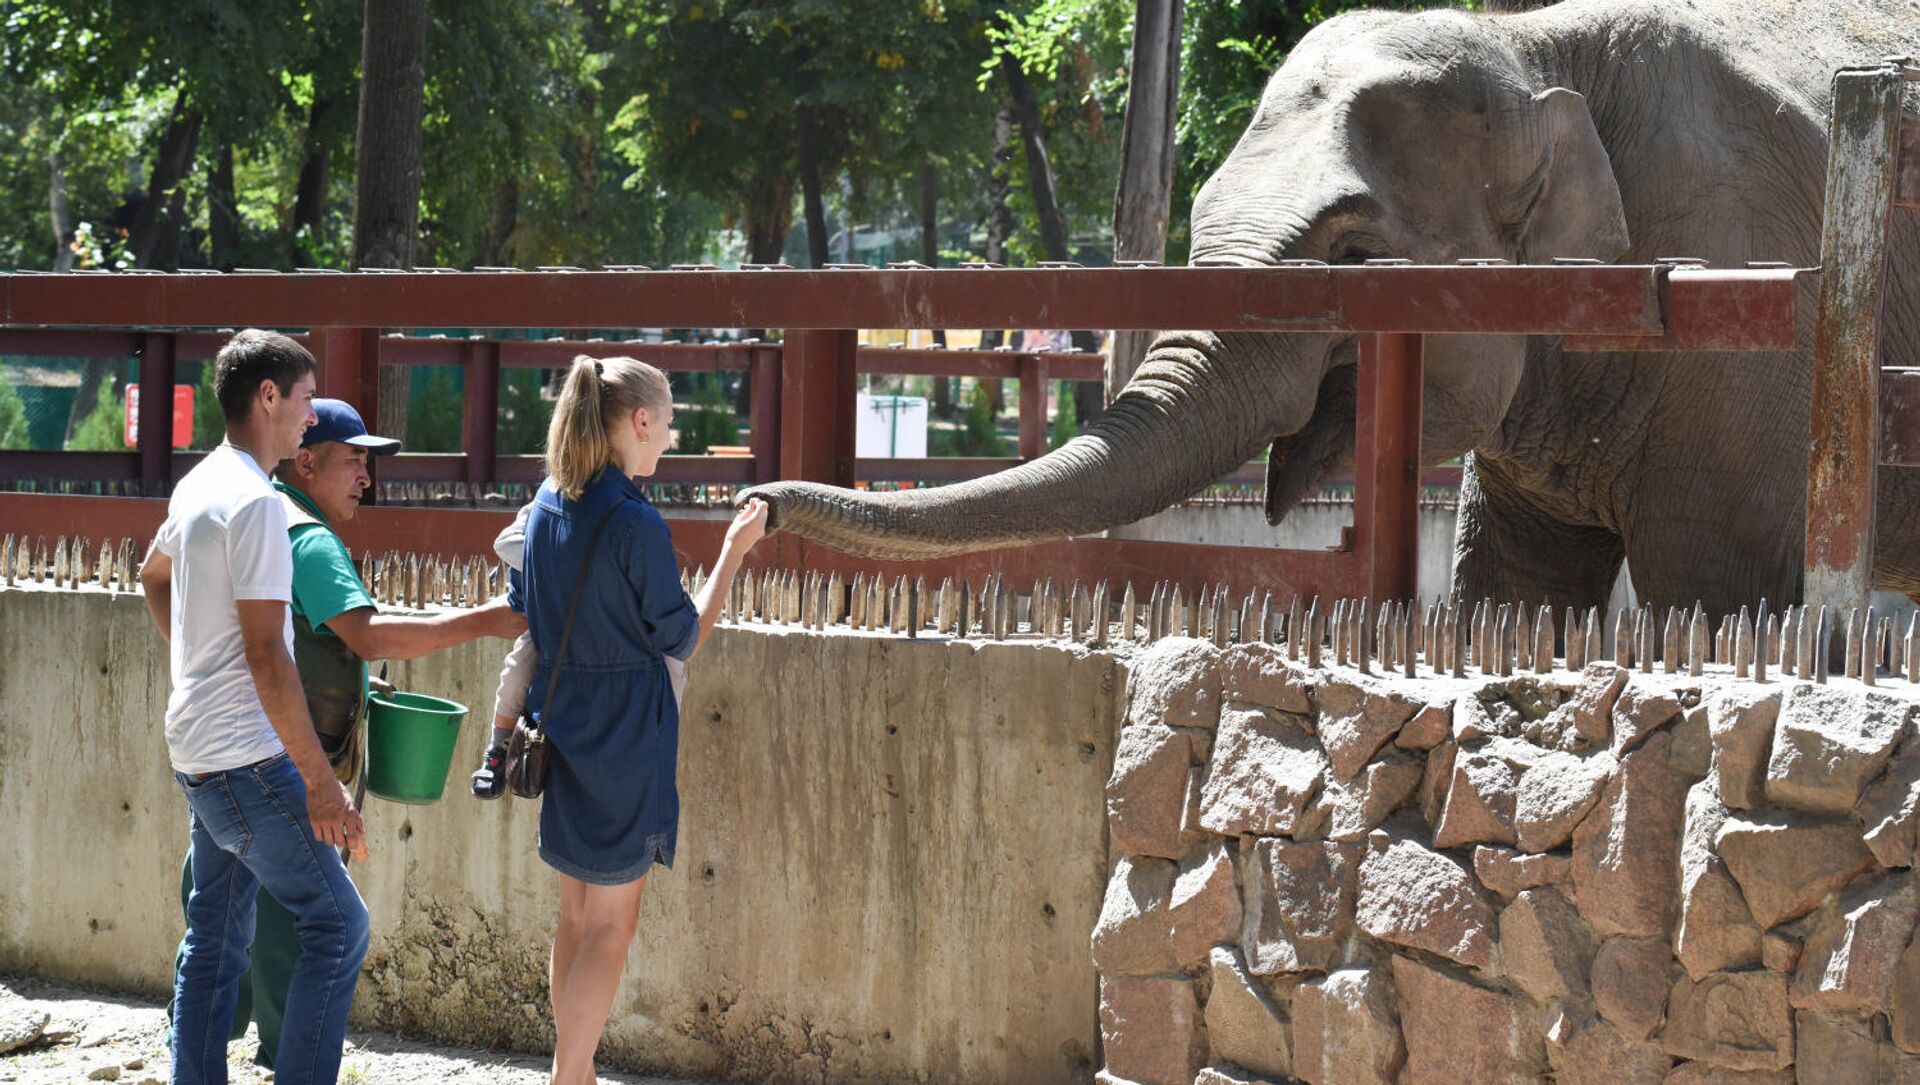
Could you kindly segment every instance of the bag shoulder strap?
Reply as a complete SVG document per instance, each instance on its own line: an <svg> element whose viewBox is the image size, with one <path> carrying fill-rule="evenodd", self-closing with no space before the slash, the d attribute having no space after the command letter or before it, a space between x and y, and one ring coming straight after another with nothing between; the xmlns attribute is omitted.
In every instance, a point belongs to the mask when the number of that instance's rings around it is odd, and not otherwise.
<svg viewBox="0 0 1920 1085"><path fill-rule="evenodd" d="M559 683L560 670L563 665L576 613L584 591L585 582L590 571L592 558L603 530L620 504L616 501L602 514L591 533L583 556L563 627L563 633L554 658L547 692L543 702L541 720L545 720L550 710L553 697Z"/></svg>

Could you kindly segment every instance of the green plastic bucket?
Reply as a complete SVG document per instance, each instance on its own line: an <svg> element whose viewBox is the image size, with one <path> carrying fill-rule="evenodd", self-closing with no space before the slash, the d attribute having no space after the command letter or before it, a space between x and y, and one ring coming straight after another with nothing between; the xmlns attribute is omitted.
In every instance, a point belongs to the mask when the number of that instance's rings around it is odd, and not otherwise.
<svg viewBox="0 0 1920 1085"><path fill-rule="evenodd" d="M383 798L403 804L427 804L441 799L462 724L468 707L445 699L414 693L372 694L368 725L367 790Z"/></svg>

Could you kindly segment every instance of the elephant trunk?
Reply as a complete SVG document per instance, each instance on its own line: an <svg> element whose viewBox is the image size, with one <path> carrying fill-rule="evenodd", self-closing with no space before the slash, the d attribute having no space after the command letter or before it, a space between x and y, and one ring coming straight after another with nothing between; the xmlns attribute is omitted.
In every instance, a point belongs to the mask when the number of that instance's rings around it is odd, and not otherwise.
<svg viewBox="0 0 1920 1085"><path fill-rule="evenodd" d="M873 494L802 482L780 482L755 487L743 494L769 502L772 530L790 532L854 555L882 559L922 559L1090 533L1138 520L1189 496L1242 465L1278 435L1300 425L1312 408L1322 366L1302 356L1316 347L1324 360L1324 337L1179 332L1163 334L1124 390L1086 432L1044 457L995 474L956 485Z"/></svg>

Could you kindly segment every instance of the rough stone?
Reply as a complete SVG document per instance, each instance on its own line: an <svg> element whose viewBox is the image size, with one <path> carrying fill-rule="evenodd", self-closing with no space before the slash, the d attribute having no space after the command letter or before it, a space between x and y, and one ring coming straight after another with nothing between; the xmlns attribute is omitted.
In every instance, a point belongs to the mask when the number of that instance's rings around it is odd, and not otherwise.
<svg viewBox="0 0 1920 1085"><path fill-rule="evenodd" d="M1827 895L1872 865L1872 857L1850 823L1789 814L1729 817L1716 833L1714 847L1739 887L1754 919L1763 929L1808 914Z"/></svg>
<svg viewBox="0 0 1920 1085"><path fill-rule="evenodd" d="M1351 780L1329 779L1320 797L1329 804L1328 838L1335 841L1354 842L1363 840L1391 814L1413 797L1422 779L1423 765L1403 755L1391 754L1369 764Z"/></svg>
<svg viewBox="0 0 1920 1085"><path fill-rule="evenodd" d="M1817 1081L1822 1085L1894 1085L1884 1073L1882 1045L1876 1042L1863 1022L1803 1010L1795 1014L1796 1066L1802 1081Z"/></svg>
<svg viewBox="0 0 1920 1085"><path fill-rule="evenodd" d="M1326 842L1299 843L1267 837L1256 841L1246 853L1242 943L1251 972L1258 975L1327 970L1336 963L1354 922L1361 846Z"/></svg>
<svg viewBox="0 0 1920 1085"><path fill-rule="evenodd" d="M1186 637L1167 637L1151 645L1135 659L1130 670L1128 722L1213 729L1220 716L1220 649L1205 641Z"/></svg>
<svg viewBox="0 0 1920 1085"><path fill-rule="evenodd" d="M1224 701L1269 706L1284 712L1305 715L1313 710L1308 693L1313 681L1307 669L1299 663L1289 662L1282 646L1257 643L1239 645L1226 649L1221 657L1220 668Z"/></svg>
<svg viewBox="0 0 1920 1085"><path fill-rule="evenodd" d="M1201 840L1183 828L1187 788L1192 758L1192 744L1187 734L1160 725L1134 725L1123 728L1116 747L1113 770L1106 787L1106 803L1113 847L1123 854L1179 859Z"/></svg>
<svg viewBox="0 0 1920 1085"><path fill-rule="evenodd" d="M1681 721L1673 727L1673 742L1670 748L1670 762L1674 770L1691 781L1697 781L1711 773L1713 752L1707 709L1703 704L1684 710Z"/></svg>
<svg viewBox="0 0 1920 1085"><path fill-rule="evenodd" d="M1670 973L1671 952L1666 942L1660 939L1611 938L1602 943L1594 955L1590 975L1592 997L1598 1012L1630 1039L1642 1040L1648 1038L1663 1020L1671 984Z"/></svg>
<svg viewBox="0 0 1920 1085"><path fill-rule="evenodd" d="M1761 1071L1730 1070L1699 1062L1688 1062L1676 1065L1665 1079L1664 1085L1796 1085L1796 1075L1792 1069Z"/></svg>
<svg viewBox="0 0 1920 1085"><path fill-rule="evenodd" d="M1765 793L1771 803L1818 813L1843 814L1852 812L1865 786L1887 764L1906 729L1912 703L1861 686L1796 684L1784 695L1768 765Z"/></svg>
<svg viewBox="0 0 1920 1085"><path fill-rule="evenodd" d="M1387 969L1341 969L1302 984L1296 991L1293 1002L1294 1049L1293 1072L1300 1081L1313 1085L1392 1085L1406 1057Z"/></svg>
<svg viewBox="0 0 1920 1085"><path fill-rule="evenodd" d="M1892 1006L1896 966L1920 918L1920 897L1909 874L1897 874L1849 889L1821 911L1804 945L1790 988L1790 1001L1795 1008L1845 1013L1887 1012Z"/></svg>
<svg viewBox="0 0 1920 1085"><path fill-rule="evenodd" d="M1713 753L1713 767L1723 802L1732 809L1749 810L1763 804L1767 766L1781 701L1780 689L1742 683L1721 689L1708 698L1706 708Z"/></svg>
<svg viewBox="0 0 1920 1085"><path fill-rule="evenodd" d="M1521 776L1517 787L1513 820L1515 841L1521 851L1536 853L1552 851L1568 843L1576 827L1599 800L1619 762L1605 752L1582 756L1556 751L1543 751Z"/></svg>
<svg viewBox="0 0 1920 1085"><path fill-rule="evenodd" d="M1210 769L1201 796L1201 825L1219 836L1292 834L1306 806L1320 790L1329 762L1303 719L1262 709L1236 707L1223 713Z"/></svg>
<svg viewBox="0 0 1920 1085"><path fill-rule="evenodd" d="M1417 799L1423 820L1428 825L1437 824L1445 807L1459 746L1449 738L1428 752Z"/></svg>
<svg viewBox="0 0 1920 1085"><path fill-rule="evenodd" d="M1114 975L1146 975L1192 967L1204 962L1212 945L1230 940L1241 922L1241 909L1230 858L1223 842L1183 869L1166 860L1121 858L1110 880L1100 918L1092 937L1093 958L1102 972Z"/></svg>
<svg viewBox="0 0 1920 1085"><path fill-rule="evenodd" d="M1508 760L1490 745L1477 748L1462 747L1455 755L1451 780L1440 818L1433 831L1434 847L1448 848L1477 843L1513 844L1516 840L1513 822L1519 774Z"/></svg>
<svg viewBox="0 0 1920 1085"><path fill-rule="evenodd" d="M1920 823L1920 740L1909 738L1901 746L1883 775L1868 785L1855 809L1864 828L1863 839L1879 865L1890 868L1904 868L1913 866L1920 835L1916 828Z"/></svg>
<svg viewBox="0 0 1920 1085"><path fill-rule="evenodd" d="M1889 1016L1892 1042L1901 1050L1910 1055L1920 1056L1920 937L1915 937L1903 950L1896 965L1891 998L1892 1004Z"/></svg>
<svg viewBox="0 0 1920 1085"><path fill-rule="evenodd" d="M1193 1085L1277 1085L1260 1078L1247 1076L1242 1072L1221 1067L1209 1067L1201 1069L1194 1079ZM1127 1085L1127 1083L1114 1080L1105 1082L1097 1082L1097 1085Z"/></svg>
<svg viewBox="0 0 1920 1085"><path fill-rule="evenodd" d="M0 1056L18 1050L39 1041L44 1033L51 1016L49 1012L37 1004L20 999L8 997L0 999Z"/></svg>
<svg viewBox="0 0 1920 1085"><path fill-rule="evenodd" d="M1675 928L1674 953L1696 981L1711 972L1749 965L1760 959L1762 930L1752 917L1741 892L1714 849L1715 837L1729 815L1718 794L1716 778L1709 778L1695 784L1688 792L1679 865L1679 917Z"/></svg>
<svg viewBox="0 0 1920 1085"><path fill-rule="evenodd" d="M1661 1035L1666 1053L1677 1058L1702 1061L1731 1070L1776 1070L1790 1065L1794 1057L1793 1028L1788 1000L1786 976L1764 971L1714 972L1697 983L1683 974L1675 982L1668 999L1667 1023Z"/></svg>
<svg viewBox="0 0 1920 1085"><path fill-rule="evenodd" d="M1774 929L1763 934L1761 940L1761 963L1768 970L1790 973L1796 968L1802 951L1802 942Z"/></svg>
<svg viewBox="0 0 1920 1085"><path fill-rule="evenodd" d="M1107 1075L1139 1085L1188 1085L1208 1060L1208 1045L1193 982L1179 977L1136 978L1103 976L1100 985L1100 1022Z"/></svg>
<svg viewBox="0 0 1920 1085"><path fill-rule="evenodd" d="M1626 1035L1605 1020L1593 1018L1586 1021L1563 1043L1549 1043L1547 1051L1557 1085L1663 1085L1672 1061L1658 1044Z"/></svg>
<svg viewBox="0 0 1920 1085"><path fill-rule="evenodd" d="M1638 748L1623 756L1599 803L1574 831L1573 880L1581 914L1598 935L1654 936L1666 932L1675 909L1676 888L1673 874L1678 858L1687 781L1671 769L1669 759L1670 734L1662 732L1651 736Z"/></svg>
<svg viewBox="0 0 1920 1085"><path fill-rule="evenodd" d="M1496 947L1494 913L1469 874L1453 860L1408 839L1388 841L1386 832L1376 832L1369 842L1369 853L1360 865L1357 925L1378 940L1429 952L1484 971L1492 965Z"/></svg>
<svg viewBox="0 0 1920 1085"><path fill-rule="evenodd" d="M1549 885L1565 888L1571 879L1571 861L1567 856L1547 854L1527 855L1510 849L1483 845L1474 849L1474 872L1480 883L1503 900L1511 900L1524 890Z"/></svg>
<svg viewBox="0 0 1920 1085"><path fill-rule="evenodd" d="M1481 742L1491 738L1508 736L1513 730L1503 724L1502 720L1496 717L1489 703L1474 695L1459 697L1453 705L1451 721L1451 735L1455 741L1464 744Z"/></svg>
<svg viewBox="0 0 1920 1085"><path fill-rule="evenodd" d="M1682 714L1678 692L1668 680L1643 675L1630 681L1617 697L1611 715L1612 730L1611 749L1617 757L1638 747L1654 732Z"/></svg>
<svg viewBox="0 0 1920 1085"><path fill-rule="evenodd" d="M1502 968L1507 978L1536 1001L1543 1003L1556 999L1585 997L1588 986L1588 975L1595 961L1592 940L1572 905L1554 888L1540 888L1523 891L1499 915L1499 941Z"/></svg>
<svg viewBox="0 0 1920 1085"><path fill-rule="evenodd" d="M1226 1061L1260 1075L1284 1079L1292 1073L1287 1018L1246 971L1235 949L1217 946L1211 953L1211 990L1206 1003L1204 1017L1212 1058Z"/></svg>
<svg viewBox="0 0 1920 1085"><path fill-rule="evenodd" d="M1523 1002L1505 994L1489 990L1402 956L1394 956L1391 965L1400 1003L1400 1019L1408 1057L1400 1081L1405 1085L1454 1085L1469 1081L1481 1085L1536 1085L1546 1068L1543 1040Z"/></svg>
<svg viewBox="0 0 1920 1085"><path fill-rule="evenodd" d="M1314 687L1312 695L1318 712L1316 727L1336 778L1349 781L1383 745L1390 741L1422 705L1388 684L1372 680L1325 678Z"/></svg>
<svg viewBox="0 0 1920 1085"><path fill-rule="evenodd" d="M1594 662L1586 667L1580 684L1569 704L1572 710L1574 734L1587 745L1608 745L1610 737L1612 712L1618 697L1627 684L1630 672L1610 662Z"/></svg>
<svg viewBox="0 0 1920 1085"><path fill-rule="evenodd" d="M1419 751L1430 750L1449 737L1451 725L1452 701L1430 701L1420 708L1395 737L1394 744L1406 750Z"/></svg>

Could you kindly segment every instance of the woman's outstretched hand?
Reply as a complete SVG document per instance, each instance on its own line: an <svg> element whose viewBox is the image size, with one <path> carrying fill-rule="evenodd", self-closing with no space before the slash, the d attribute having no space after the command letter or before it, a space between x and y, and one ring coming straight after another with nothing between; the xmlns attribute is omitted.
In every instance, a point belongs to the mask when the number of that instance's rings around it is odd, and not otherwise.
<svg viewBox="0 0 1920 1085"><path fill-rule="evenodd" d="M724 547L742 556L765 536L769 508L760 498L750 498L738 511L727 532Z"/></svg>

